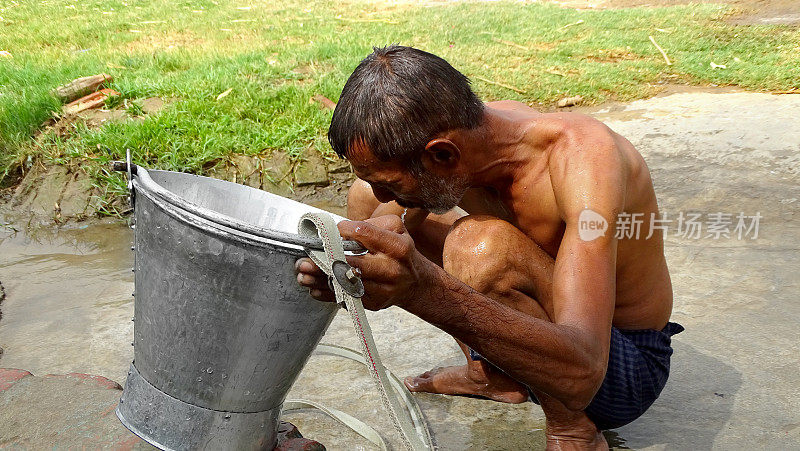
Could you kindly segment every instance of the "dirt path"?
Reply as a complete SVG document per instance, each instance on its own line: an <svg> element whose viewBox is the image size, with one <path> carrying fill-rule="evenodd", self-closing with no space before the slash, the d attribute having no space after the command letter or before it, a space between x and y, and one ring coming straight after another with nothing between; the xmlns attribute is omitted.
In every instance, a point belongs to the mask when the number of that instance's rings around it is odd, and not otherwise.
<svg viewBox="0 0 800 451"><path fill-rule="evenodd" d="M731 22L739 24L780 24L795 25L800 24L800 1L796 0L551 0L554 2L566 7L586 9L603 8L651 7L664 7L697 3L724 3L732 6L740 12L732 17Z"/></svg>

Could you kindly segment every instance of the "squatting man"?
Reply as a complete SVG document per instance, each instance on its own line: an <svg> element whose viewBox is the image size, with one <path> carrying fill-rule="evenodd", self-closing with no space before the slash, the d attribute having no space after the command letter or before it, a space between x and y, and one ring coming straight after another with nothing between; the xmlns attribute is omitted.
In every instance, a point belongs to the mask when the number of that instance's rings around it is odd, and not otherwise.
<svg viewBox="0 0 800 451"><path fill-rule="evenodd" d="M336 153L350 162L357 177L348 194L348 217L338 227L343 238L361 242L370 252L347 260L360 271L365 287L364 306L375 311L397 305L455 337L466 357L466 365L434 369L404 381L411 391L458 395L475 395L506 403L537 402L545 412L548 449L607 449L601 430L622 426L641 416L659 395L669 375L671 336L683 329L670 321L673 294L659 229L647 239L617 239L612 232L619 213L658 214L657 201L646 162L629 141L588 116L572 113L542 114L517 101L481 102L471 89L468 79L443 59L412 47L390 46L367 55L346 82L332 118L328 138ZM297 261L298 280L317 300L334 301L325 276L308 258Z"/></svg>

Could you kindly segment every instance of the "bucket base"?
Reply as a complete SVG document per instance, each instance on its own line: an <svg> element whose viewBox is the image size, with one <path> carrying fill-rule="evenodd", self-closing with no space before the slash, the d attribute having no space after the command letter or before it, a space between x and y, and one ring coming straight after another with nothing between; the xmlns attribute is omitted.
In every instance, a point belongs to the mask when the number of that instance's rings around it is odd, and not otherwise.
<svg viewBox="0 0 800 451"><path fill-rule="evenodd" d="M270 450L276 445L278 421L281 411L281 406L266 411L251 413L236 413L212 410L189 404L168 395L147 382L132 363L121 400L116 410L116 414L125 427L133 433L152 445L161 449L172 450L206 449L211 450L233 449L250 450Z"/></svg>

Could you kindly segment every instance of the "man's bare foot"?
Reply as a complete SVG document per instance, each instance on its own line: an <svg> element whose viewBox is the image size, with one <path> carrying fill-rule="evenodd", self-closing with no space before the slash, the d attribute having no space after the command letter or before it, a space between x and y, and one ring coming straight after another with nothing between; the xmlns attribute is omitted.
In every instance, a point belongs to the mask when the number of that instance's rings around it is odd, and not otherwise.
<svg viewBox="0 0 800 451"><path fill-rule="evenodd" d="M569 451L576 450L607 451L609 447L602 433L588 417L583 412L577 413L567 413L565 416L562 411L560 415L558 414L547 417L546 431L547 451ZM547 404L551 406L552 402Z"/></svg>
<svg viewBox="0 0 800 451"><path fill-rule="evenodd" d="M597 451L608 451L609 447L601 431L596 431L592 436L584 438L570 435L566 436L547 433L547 440L546 451L582 451L586 450Z"/></svg>
<svg viewBox="0 0 800 451"><path fill-rule="evenodd" d="M510 403L522 403L528 400L529 394L525 386L499 371L490 372L478 371L468 365L461 366L440 367L426 372L416 377L406 377L404 383L411 392L422 392L453 395L475 395L501 402Z"/></svg>

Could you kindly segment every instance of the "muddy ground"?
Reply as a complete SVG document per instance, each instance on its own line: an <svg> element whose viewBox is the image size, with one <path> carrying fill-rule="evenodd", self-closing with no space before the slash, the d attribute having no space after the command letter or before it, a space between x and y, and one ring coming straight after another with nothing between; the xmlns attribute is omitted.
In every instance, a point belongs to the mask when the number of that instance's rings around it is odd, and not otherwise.
<svg viewBox="0 0 800 451"><path fill-rule="evenodd" d="M800 312L798 275L800 265L800 131L790 126L800 115L800 96L745 93L731 88L718 90L679 90L651 99L584 110L631 140L643 154L651 170L661 209L674 219L681 212L761 215L758 237L684 237L670 232L665 251L673 279L675 298L673 320L685 325L687 331L674 337L673 372L661 397L641 419L606 435L615 447L639 449L800 449L800 384L797 379ZM9 224L0 229L0 278L7 294L0 323L0 366L27 369L35 374L88 372L123 383L132 355L132 275L131 230L121 224L108 220L68 223L57 230L47 225L29 232ZM509 405L461 397L417 395L441 449L537 449L543 445L543 414L536 404ZM345 411L372 424L395 445L399 444L366 371L356 364L330 357L313 357L288 396L316 400ZM385 364L399 376L415 374L435 366L463 362L455 342L445 334L402 310L394 308L368 314ZM53 420L53 415L71 415L68 403L54 409L50 404L31 409L27 424L0 425L0 444L11 439L44 446L69 437L70 431L47 434L49 424L70 424ZM331 449L371 449L367 442L318 413L307 412L286 414L305 435L321 441ZM322 341L357 347L347 316L339 314ZM104 427L114 427L115 418L106 416Z"/></svg>

